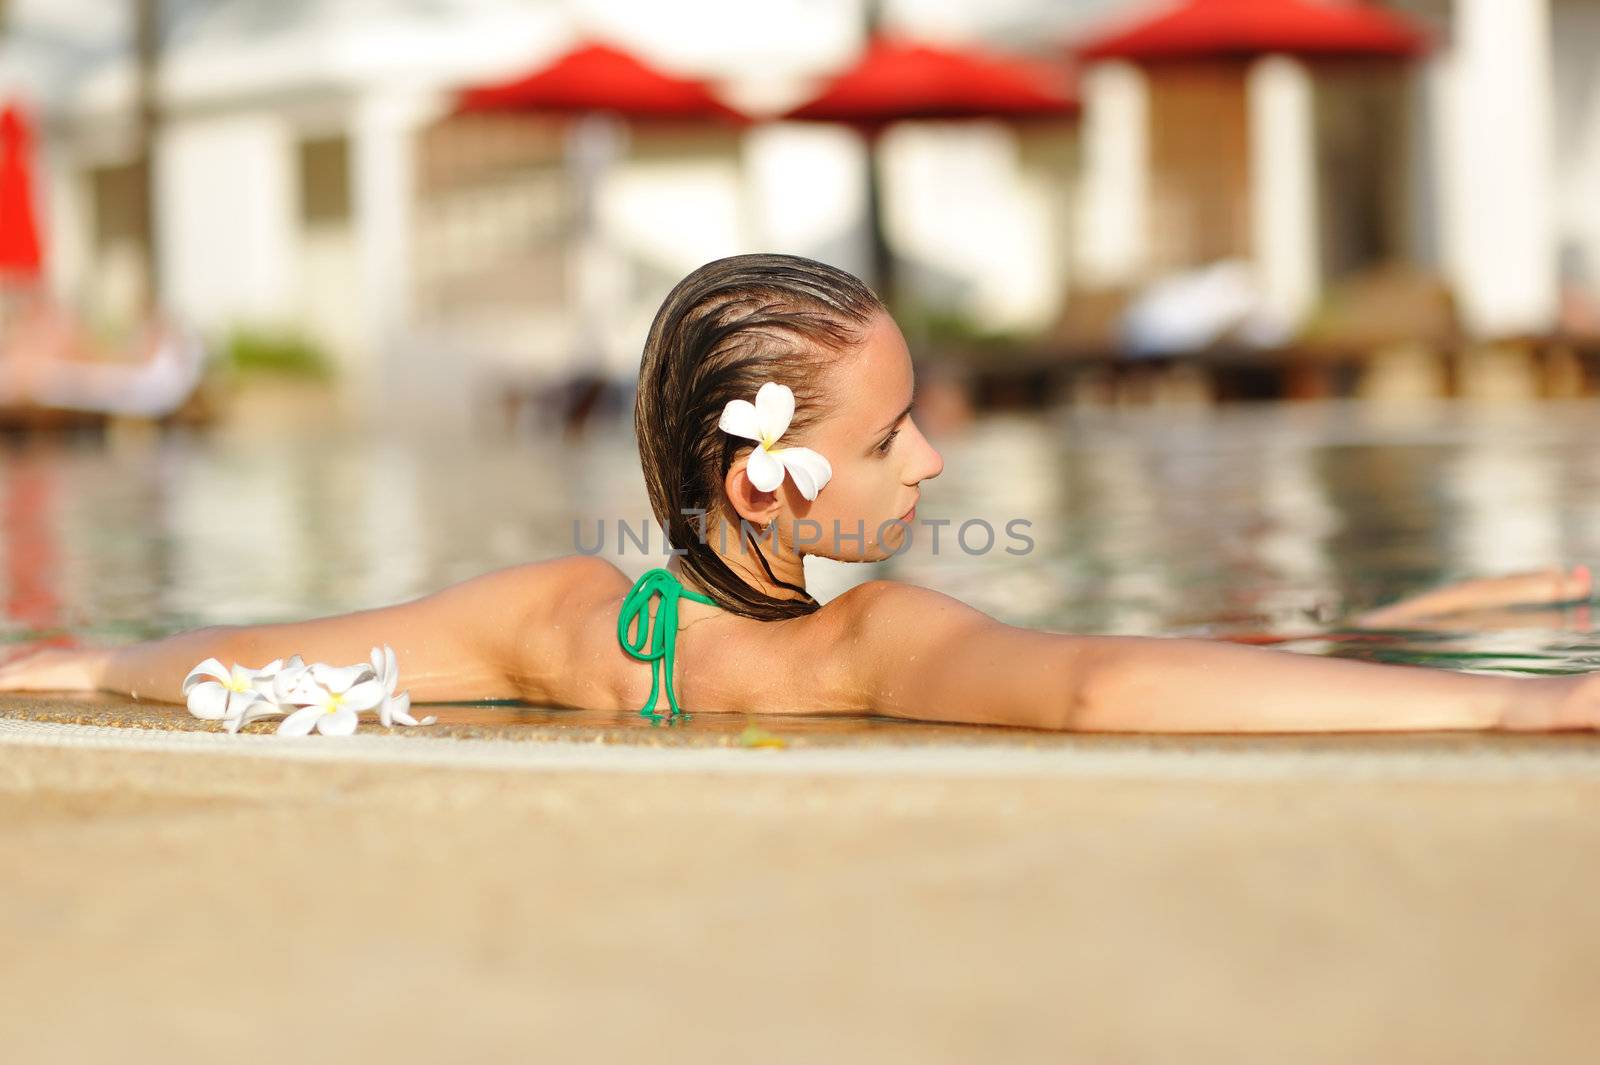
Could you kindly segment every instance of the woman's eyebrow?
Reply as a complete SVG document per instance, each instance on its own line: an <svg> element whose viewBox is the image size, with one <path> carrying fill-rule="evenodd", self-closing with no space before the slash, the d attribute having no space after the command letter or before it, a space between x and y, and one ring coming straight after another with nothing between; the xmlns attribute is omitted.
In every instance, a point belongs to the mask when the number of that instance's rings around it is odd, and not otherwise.
<svg viewBox="0 0 1600 1065"><path fill-rule="evenodd" d="M914 404L914 399L895 418L880 429L877 435L881 436L889 431L909 414L913 408Z"/></svg>

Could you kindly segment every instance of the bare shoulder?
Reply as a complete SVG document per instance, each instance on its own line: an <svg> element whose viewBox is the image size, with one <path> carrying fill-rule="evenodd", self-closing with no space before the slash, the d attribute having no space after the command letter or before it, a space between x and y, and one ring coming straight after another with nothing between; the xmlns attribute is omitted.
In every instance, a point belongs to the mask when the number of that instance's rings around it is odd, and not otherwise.
<svg viewBox="0 0 1600 1065"><path fill-rule="evenodd" d="M578 604L604 598L620 598L632 584L625 574L609 561L595 556L574 555L548 560L519 564L494 571L462 583L461 588L478 585L498 598L505 598L526 610L536 612L546 609L569 609Z"/></svg>
<svg viewBox="0 0 1600 1065"><path fill-rule="evenodd" d="M539 570L538 581L558 585L571 599L588 601L620 599L631 588L633 581L618 567L606 559L588 555L575 555L533 564Z"/></svg>
<svg viewBox="0 0 1600 1065"><path fill-rule="evenodd" d="M630 689L625 660L617 653L614 621L616 610L633 582L611 562L594 556L575 555L500 570L501 593L517 604L515 615L502 621L508 670L522 699L541 704L614 709Z"/></svg>
<svg viewBox="0 0 1600 1065"><path fill-rule="evenodd" d="M851 588L826 604L813 618L815 640L811 642L811 654L840 687L873 706L879 701L878 690L897 675L899 666L922 662L971 633L1002 626L997 620L958 599L935 590L891 580L872 580Z"/></svg>
<svg viewBox="0 0 1600 1065"><path fill-rule="evenodd" d="M893 639L902 640L911 632L943 632L950 628L1000 623L987 614L947 594L919 586L896 581L879 579L865 582L848 590L827 604L821 614L833 614L833 623L841 628L844 634L854 638L863 638L890 632Z"/></svg>
<svg viewBox="0 0 1600 1065"><path fill-rule="evenodd" d="M525 642L531 638L543 645L560 634L569 640L577 633L594 627L591 623L603 617L614 617L620 603L633 583L625 573L607 560L593 556L576 555L512 567L496 575L503 583L497 590L497 598L514 603L512 617L503 619L519 639Z"/></svg>
<svg viewBox="0 0 1600 1065"><path fill-rule="evenodd" d="M1080 641L1092 640L1011 625L949 595L929 589L891 581L873 581L851 590L828 605L839 609L839 624L849 637L841 642L838 657L847 663L849 678L860 703L872 712L888 716L976 724L1019 725L1038 728L1061 728L1062 692L1071 691L1082 659Z"/></svg>

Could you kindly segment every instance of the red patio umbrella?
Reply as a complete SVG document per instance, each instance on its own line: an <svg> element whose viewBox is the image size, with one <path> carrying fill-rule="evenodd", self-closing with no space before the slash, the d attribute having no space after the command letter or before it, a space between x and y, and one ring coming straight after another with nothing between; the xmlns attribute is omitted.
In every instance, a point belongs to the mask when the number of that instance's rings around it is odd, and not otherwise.
<svg viewBox="0 0 1600 1065"><path fill-rule="evenodd" d="M622 50L599 44L589 44L568 52L551 65L507 81L468 89L459 96L458 110L465 112L512 111L581 115L599 112L611 113L634 121L715 120L743 123L748 118L719 100L704 81L665 74Z"/></svg>
<svg viewBox="0 0 1600 1065"><path fill-rule="evenodd" d="M1077 112L1078 103L1064 68L1017 57L1002 56L976 48L944 48L877 37L856 64L830 80L817 97L787 113L786 118L840 122L869 127L910 119L946 120L976 118L1028 119L1069 117Z"/></svg>
<svg viewBox="0 0 1600 1065"><path fill-rule="evenodd" d="M1420 25L1399 13L1356 0L1179 0L1117 23L1079 43L1074 50L1083 59L1122 59L1144 62L1215 58L1244 58L1273 53L1326 58L1411 58L1426 52L1430 37Z"/></svg>
<svg viewBox="0 0 1600 1065"><path fill-rule="evenodd" d="M0 275L33 279L39 275L42 265L42 250L34 212L31 167L31 132L20 110L8 104L0 112Z"/></svg>
<svg viewBox="0 0 1600 1065"><path fill-rule="evenodd" d="M785 119L838 122L855 126L872 138L890 123L907 120L958 120L991 118L1020 121L1073 118L1080 105L1066 67L998 54L976 47L941 47L875 35L856 64L830 79L815 98L783 115ZM893 299L893 259L882 228L881 187L874 160L868 166L867 215L874 279L885 299Z"/></svg>
<svg viewBox="0 0 1600 1065"><path fill-rule="evenodd" d="M580 333L578 359L603 351L604 324L612 312L590 281L594 271L581 265L614 258L597 225L594 192L622 150L618 122L653 125L713 123L744 126L750 119L721 101L704 80L668 75L621 49L591 42L575 48L548 65L506 81L469 88L458 95L456 110L459 114L512 113L565 116L576 120L568 138L567 165L576 198L577 311ZM589 369L581 366L573 372L584 375Z"/></svg>

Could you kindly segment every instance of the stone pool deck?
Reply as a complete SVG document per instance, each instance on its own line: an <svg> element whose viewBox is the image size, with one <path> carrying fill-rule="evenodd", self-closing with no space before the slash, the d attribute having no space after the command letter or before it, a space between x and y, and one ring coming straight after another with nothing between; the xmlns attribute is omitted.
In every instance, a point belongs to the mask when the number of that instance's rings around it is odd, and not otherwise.
<svg viewBox="0 0 1600 1065"><path fill-rule="evenodd" d="M1590 1062L1600 1036L1600 737L1449 735L1216 738L1069 736L872 721L754 721L699 715L684 728L651 728L636 719L501 707L449 708L448 726L347 740L223 736L177 709L108 698L79 701L4 696L0 702L0 1040L6 1062L552 1061L837 1062Z"/></svg>

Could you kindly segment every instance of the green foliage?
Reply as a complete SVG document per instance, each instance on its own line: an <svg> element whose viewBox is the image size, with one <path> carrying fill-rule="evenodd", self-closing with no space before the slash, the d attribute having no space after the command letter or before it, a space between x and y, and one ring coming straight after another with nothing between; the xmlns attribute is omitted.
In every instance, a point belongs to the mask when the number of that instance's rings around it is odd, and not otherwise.
<svg viewBox="0 0 1600 1065"><path fill-rule="evenodd" d="M272 330L245 327L235 330L226 337L222 346L220 363L228 372L239 375L266 375L323 380L333 377L333 365L326 351L315 342L301 334L286 330Z"/></svg>

